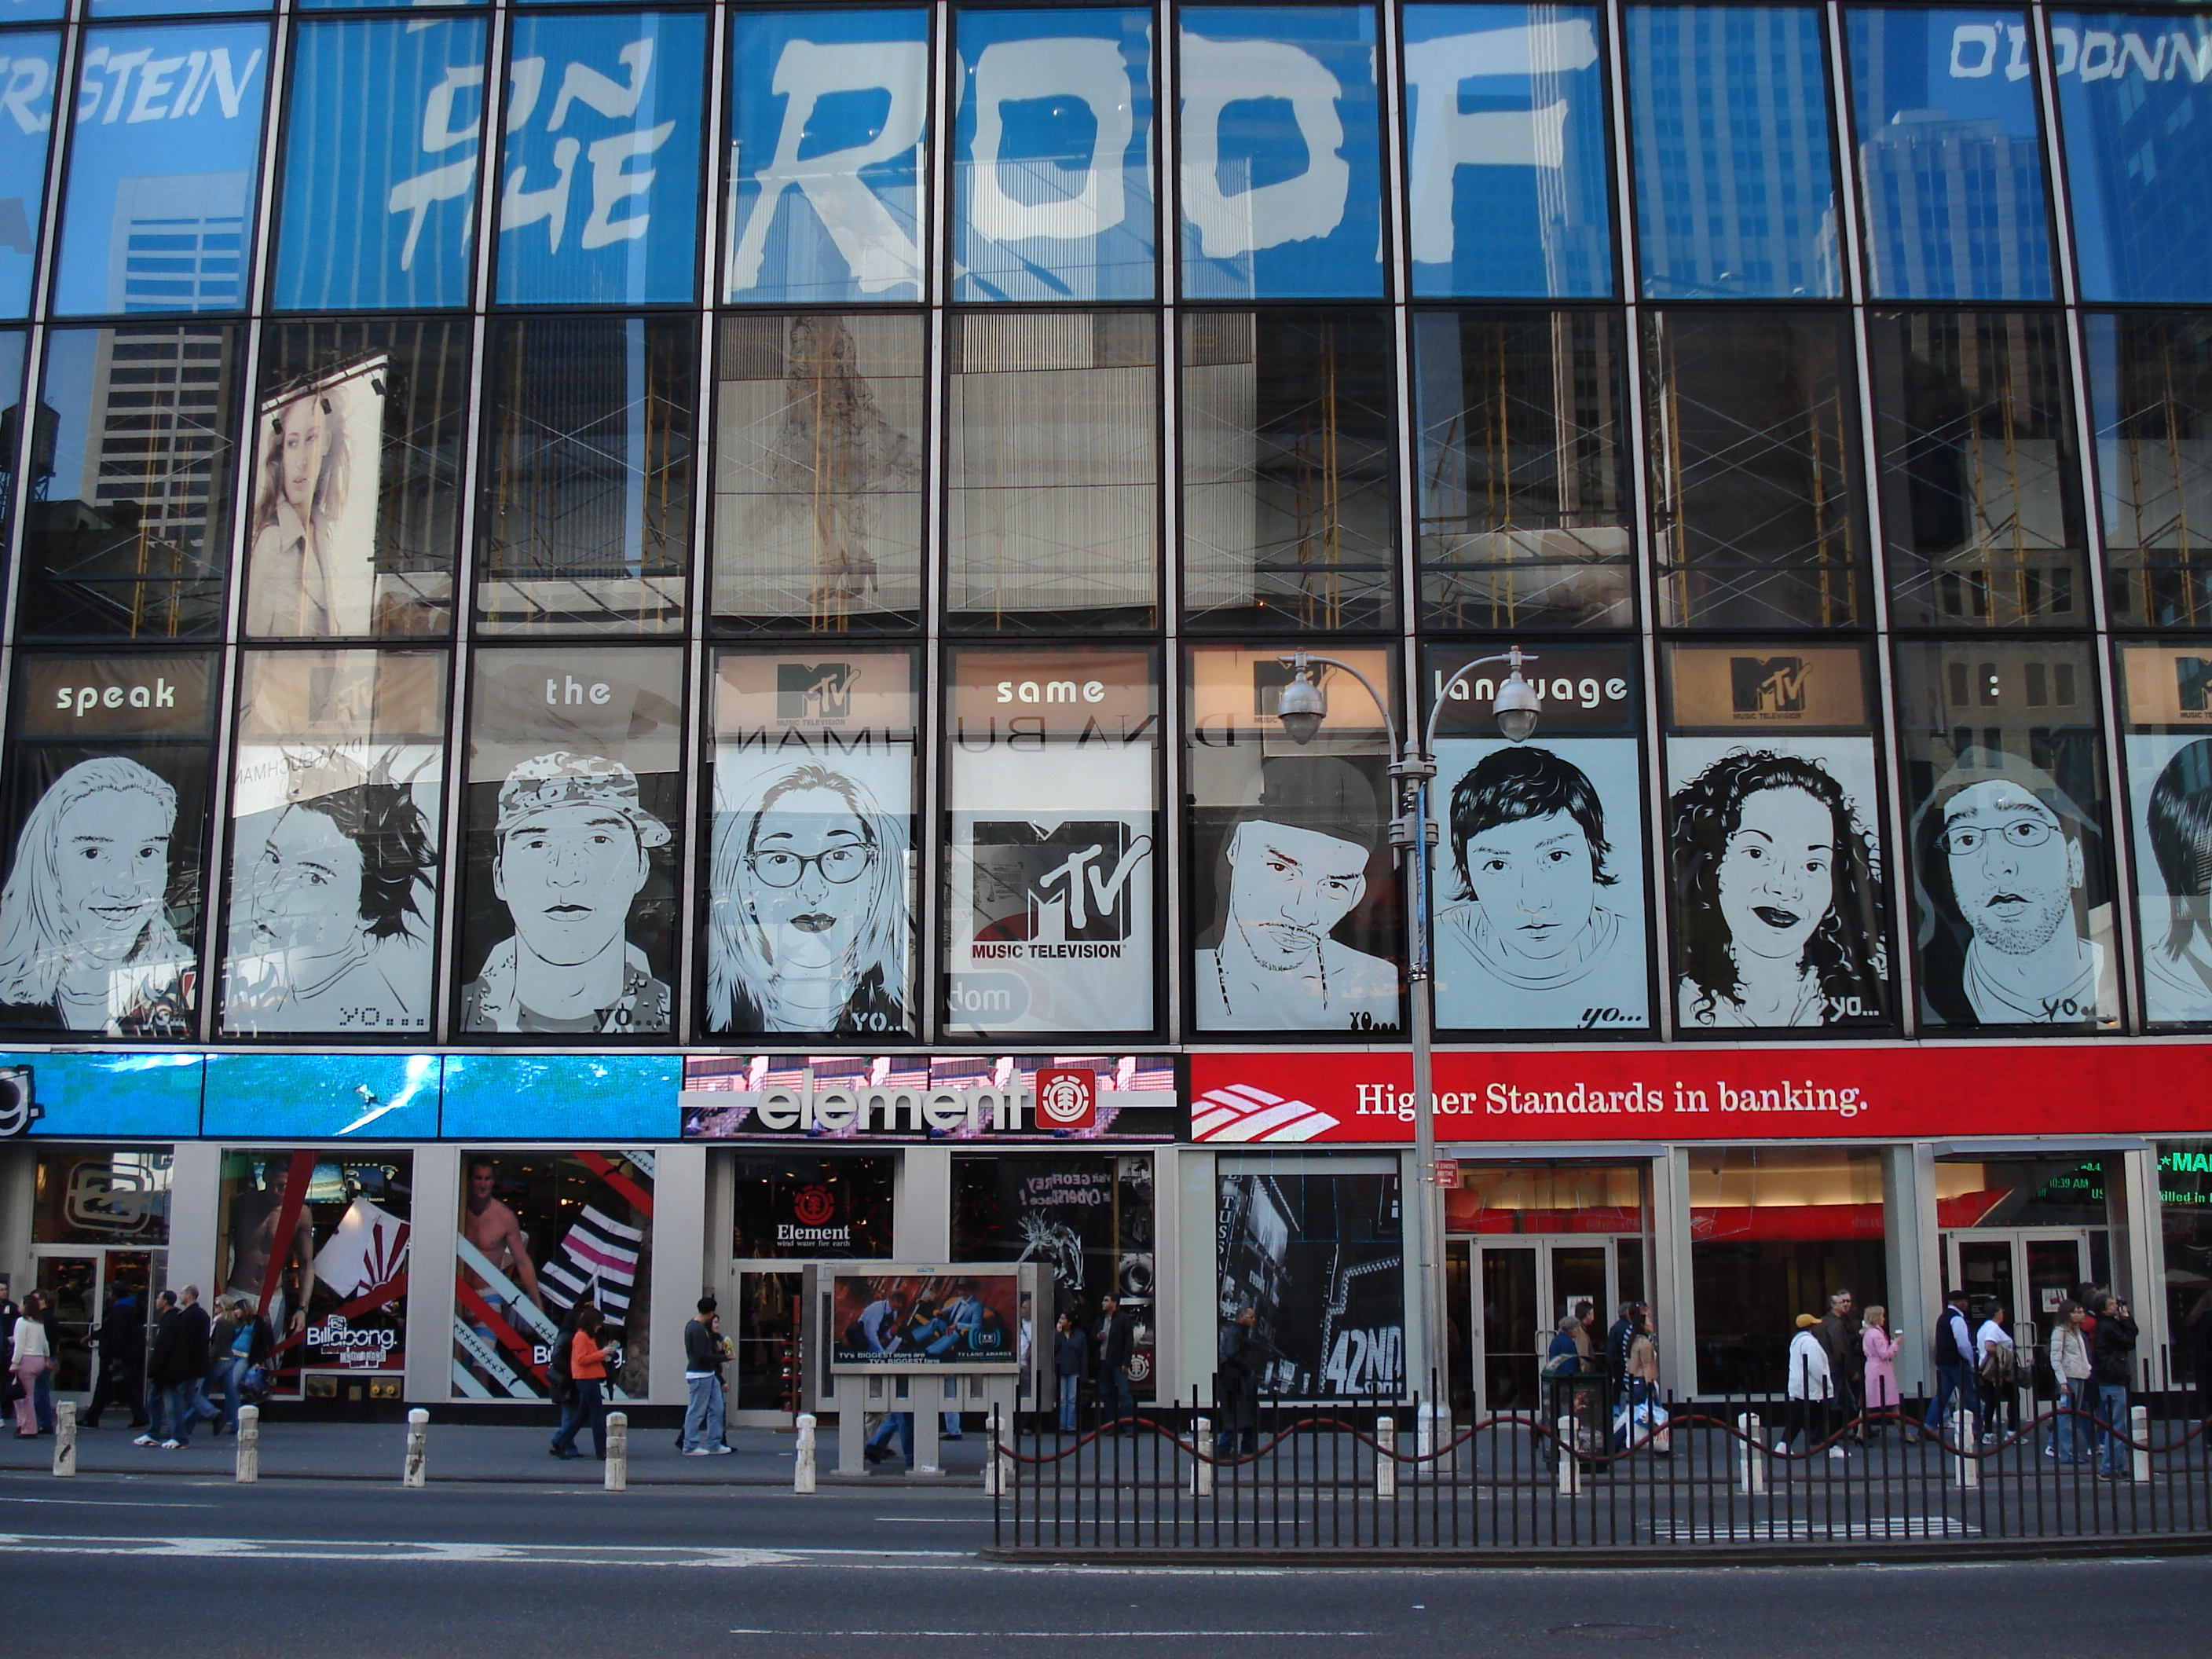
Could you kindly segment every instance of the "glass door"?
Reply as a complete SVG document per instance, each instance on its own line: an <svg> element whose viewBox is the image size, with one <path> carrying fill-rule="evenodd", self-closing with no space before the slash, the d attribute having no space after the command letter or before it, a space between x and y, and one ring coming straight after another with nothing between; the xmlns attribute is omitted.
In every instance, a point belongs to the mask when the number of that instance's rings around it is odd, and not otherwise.
<svg viewBox="0 0 2212 1659"><path fill-rule="evenodd" d="M85 1393L90 1389L90 1356L88 1341L99 1305L99 1255L97 1252L41 1254L37 1259L37 1285L52 1304L54 1315L52 1333L52 1388L58 1393Z"/></svg>
<svg viewBox="0 0 2212 1659"><path fill-rule="evenodd" d="M1479 1269L1472 1277L1479 1301L1468 1323L1477 1337L1474 1373L1480 1391L1474 1408L1480 1413L1536 1409L1540 1402L1538 1381L1541 1361L1561 1319L1586 1300L1596 1312L1591 1339L1595 1347L1601 1343L1617 1298L1615 1241L1582 1239L1474 1244Z"/></svg>
<svg viewBox="0 0 2212 1659"><path fill-rule="evenodd" d="M2026 1352L2045 1342L2055 1311L2092 1273L2090 1240L2087 1229L1990 1229L1945 1235L1948 1283L1966 1290L1977 1313L1988 1299L2003 1304L2015 1342Z"/></svg>
<svg viewBox="0 0 2212 1659"><path fill-rule="evenodd" d="M724 1332L732 1339L735 1356L728 1386L730 1410L791 1414L807 1408L801 1401L800 1307L804 1275L786 1264L775 1271L762 1271L741 1267L737 1272L738 1294L734 1321L725 1313Z"/></svg>

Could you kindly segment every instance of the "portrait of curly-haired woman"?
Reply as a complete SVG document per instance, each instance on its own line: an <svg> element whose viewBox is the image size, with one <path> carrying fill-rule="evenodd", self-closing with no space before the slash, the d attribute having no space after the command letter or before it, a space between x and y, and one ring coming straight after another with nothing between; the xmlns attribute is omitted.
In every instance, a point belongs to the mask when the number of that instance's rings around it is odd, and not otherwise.
<svg viewBox="0 0 2212 1659"><path fill-rule="evenodd" d="M1668 853L1676 900L1675 944L1679 1018L1686 1029L1872 1024L1887 1019L1886 960L1877 855L1864 824L1871 814L1870 789L1864 793L1865 811L1823 762L1804 754L1736 747L1705 765L1671 798ZM1686 744L1678 739L1677 769L1683 771Z"/></svg>

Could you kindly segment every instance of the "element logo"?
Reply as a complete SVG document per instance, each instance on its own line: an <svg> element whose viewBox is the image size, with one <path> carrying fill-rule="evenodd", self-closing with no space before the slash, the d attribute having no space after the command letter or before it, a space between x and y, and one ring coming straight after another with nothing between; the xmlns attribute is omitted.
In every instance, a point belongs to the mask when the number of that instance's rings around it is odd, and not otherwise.
<svg viewBox="0 0 2212 1659"><path fill-rule="evenodd" d="M1096 1073L1080 1069L1040 1069L1036 1075L1035 1110L1041 1126L1055 1129L1090 1128L1097 1126Z"/></svg>
<svg viewBox="0 0 2212 1659"><path fill-rule="evenodd" d="M796 1221L802 1226L818 1227L828 1223L835 1213L835 1200L825 1187L817 1184L802 1188L793 1197L793 1212Z"/></svg>

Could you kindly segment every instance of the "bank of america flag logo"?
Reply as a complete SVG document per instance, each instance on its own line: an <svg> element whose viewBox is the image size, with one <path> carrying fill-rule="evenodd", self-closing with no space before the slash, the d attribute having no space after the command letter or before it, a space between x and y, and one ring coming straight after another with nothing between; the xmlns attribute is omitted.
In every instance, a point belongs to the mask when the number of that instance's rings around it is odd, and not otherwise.
<svg viewBox="0 0 2212 1659"><path fill-rule="evenodd" d="M1206 1091L1194 1101L1192 1117L1193 1137L1194 1141L1293 1143L1317 1139L1338 1125L1339 1119L1301 1100L1283 1097L1249 1085L1231 1085Z"/></svg>
<svg viewBox="0 0 2212 1659"><path fill-rule="evenodd" d="M642 1240L642 1231L613 1220L593 1206L586 1206L564 1237L559 1253L544 1267L543 1277L548 1283L548 1299L565 1308L589 1301L616 1324L624 1324Z"/></svg>

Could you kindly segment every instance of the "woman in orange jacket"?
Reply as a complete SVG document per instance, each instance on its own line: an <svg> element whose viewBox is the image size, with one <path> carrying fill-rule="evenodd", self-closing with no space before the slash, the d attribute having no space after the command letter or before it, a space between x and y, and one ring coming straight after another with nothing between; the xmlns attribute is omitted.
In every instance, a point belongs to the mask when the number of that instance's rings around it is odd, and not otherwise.
<svg viewBox="0 0 2212 1659"><path fill-rule="evenodd" d="M563 1406L560 1425L548 1449L552 1455L566 1460L582 1457L574 1443L579 1431L587 1420L592 1429L595 1456L603 1461L605 1455L605 1387L607 1376L605 1351L598 1340L605 1322L596 1307L586 1305L569 1339L566 1368L572 1389ZM559 1370L557 1352L550 1370Z"/></svg>

